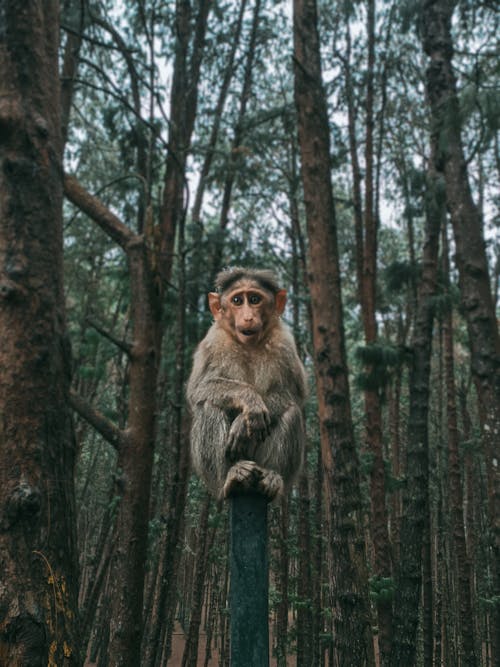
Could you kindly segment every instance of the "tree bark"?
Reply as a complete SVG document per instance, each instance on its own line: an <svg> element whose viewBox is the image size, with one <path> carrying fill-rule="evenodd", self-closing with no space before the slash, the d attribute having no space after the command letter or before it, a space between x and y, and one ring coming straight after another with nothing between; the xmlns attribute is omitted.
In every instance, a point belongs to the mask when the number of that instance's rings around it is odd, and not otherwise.
<svg viewBox="0 0 500 667"><path fill-rule="evenodd" d="M444 203L439 183L431 167L428 177L428 187L426 213L426 237L423 253L421 282L419 288L417 311L412 343L412 361L410 371L410 410L408 422L407 467L406 475L407 485L403 499L403 516L401 528L400 560L396 585L396 595L394 609L394 631L390 667L413 667L415 662L420 603L421 603L424 529L428 520L429 507L428 488L429 479L428 432L429 390L433 323L434 318L432 300L436 292L439 243L439 232L444 211Z"/></svg>
<svg viewBox="0 0 500 667"><path fill-rule="evenodd" d="M298 128L310 258L308 277L312 309L314 358L319 408L321 446L329 498L332 526L332 549L334 568L336 646L338 663L346 667L372 665L374 660L370 623L370 612L361 515L361 500L359 484L359 466L353 432L346 361L335 213L330 171L330 141L326 101L322 81L316 4L314 0L294 0L295 101L298 115Z"/></svg>
<svg viewBox="0 0 500 667"><path fill-rule="evenodd" d="M289 586L289 568L290 564L288 540L289 534L289 501L288 497L284 497L281 502L279 515L278 538L278 545L279 551L278 555L279 563L277 576L278 592L280 599L277 608L276 617L276 661L277 667L286 667L287 655L288 626L289 598L288 590Z"/></svg>
<svg viewBox="0 0 500 667"><path fill-rule="evenodd" d="M62 153L60 87L58 71L59 5L55 0L35 1L21 5L11 0L0 1L0 437L0 569L3 575L0 590L0 663L9 667L47 664L79 665L76 629L78 578L75 525L74 474L75 441L68 401L71 361L65 321L62 257Z"/></svg>
<svg viewBox="0 0 500 667"><path fill-rule="evenodd" d="M160 310L154 277L149 270L149 261L146 246L140 243L130 248L128 256L131 284L131 314L133 325L133 345L129 368L129 385L128 424L123 446L119 449L117 466L120 474L117 491L121 499L116 523L117 539L111 566L113 591L111 605L109 664L114 667L140 664L140 650L142 631L143 594L148 535L150 490L156 428L156 386L162 332Z"/></svg>
<svg viewBox="0 0 500 667"><path fill-rule="evenodd" d="M367 0L367 48L368 52L366 78L365 178L364 210L361 210L359 186L359 167L357 157L353 161L353 174L355 219L362 213L362 221L355 224L355 229L361 228L362 232L356 231L357 248L361 240L362 247L357 249L356 258L361 264L357 269L362 318L366 346L376 343L378 337L376 313L378 229L378 213L375 202L374 151L374 88L375 66L375 0ZM389 537L386 499L382 428L382 407L379 387L367 387L364 391L366 434L367 447L372 455L372 464L370 476L370 490L371 506L370 527L375 557L374 570L377 577L388 578L392 576L392 555ZM379 633L379 642L383 664L388 660L392 631L392 614L391 601L380 597L377 602ZM350 139L351 159L357 150L355 135ZM349 131L354 131L354 110L350 109ZM366 373L375 377L376 371L372 364L367 366ZM351 90L351 106L353 94Z"/></svg>
<svg viewBox="0 0 500 667"><path fill-rule="evenodd" d="M237 69L236 56L240 43L243 21L247 0L241 0L237 18L233 26L231 47L222 76L222 80L217 100L213 114L213 121L206 149L205 158L202 165L191 214L191 223L193 227L192 240L193 249L192 253L191 270L187 278L189 284L188 298L191 314L197 314L199 306L200 293L205 291L206 286L201 284L202 277L198 268L204 260L202 243L204 230L204 225L201 212L207 181L216 151L224 109L232 80ZM197 317L193 316L193 324L190 328L191 338L196 344L200 338Z"/></svg>
<svg viewBox="0 0 500 667"><path fill-rule="evenodd" d="M213 280L221 267L224 243L224 234L229 221L229 214L233 188L240 162L242 158L240 153L244 132L244 122L248 103L252 88L253 70L256 54L256 47L260 15L261 0L255 0L249 44L246 54L243 82L239 104L239 108L229 158L228 171L225 179L219 223L218 237L215 245L212 269L212 276Z"/></svg>
<svg viewBox="0 0 500 667"><path fill-rule="evenodd" d="M303 470L301 474L298 487L298 514L297 518L298 548L298 570L297 593L298 602L296 628L297 637L296 641L297 667L306 667L312 663L312 637L313 633L312 604L312 582L311 559L312 547L310 529L310 512L309 481L307 471Z"/></svg>
<svg viewBox="0 0 500 667"><path fill-rule="evenodd" d="M65 179L66 196L99 224L102 228L126 253L130 277L130 311L132 326L132 342L129 349L129 396L126 427L118 434L117 495L120 499L116 526L117 539L111 564L111 584L112 588L110 621L109 664L113 667L140 664L140 651L143 626L142 620L151 479L156 428L156 391L163 327L161 316L163 287L170 277L176 231L183 212L183 194L186 157L195 117L198 82L209 3L201 2L194 32L192 53L188 69L187 52L191 32L189 3L178 0L177 11L178 46L175 59L171 114L171 132L159 229L160 235L159 243L154 225L145 225L144 234L136 235L100 202L89 194L71 176Z"/></svg>
<svg viewBox="0 0 500 667"><path fill-rule="evenodd" d="M181 667L196 667L198 663L199 630L201 622L204 588L208 562L208 555L210 547L209 534L209 519L211 503L211 497L206 495L202 508L197 531L199 536L196 555L195 569L192 588L192 596L191 615Z"/></svg>
<svg viewBox="0 0 500 667"><path fill-rule="evenodd" d="M191 13L190 2L186 0L176 0L176 15L175 19L176 45L170 107L170 126L167 158L160 218L160 258L159 269L164 285L170 280L173 263L175 239L180 217L184 215L184 196L186 163L196 116L199 79L209 12L211 4L208 0L200 0L199 7L191 48L191 58L189 54L192 29L190 25Z"/></svg>
<svg viewBox="0 0 500 667"><path fill-rule="evenodd" d="M119 471L116 493L120 500L116 524L117 538L111 563L113 593L111 602L109 664L116 667L140 663L140 650L142 631L142 612L149 513L149 501L156 426L156 385L162 337L161 308L151 246L145 236L137 236L98 200L87 193L73 177L65 177L65 195L76 205L96 221L103 230L122 247L127 257L131 285L130 308L132 324L132 342L129 357L129 397L126 429L111 428L115 441L119 443L117 467Z"/></svg>
<svg viewBox="0 0 500 667"><path fill-rule="evenodd" d="M426 88L431 111L434 140L439 149L435 157L436 168L444 175L447 203L453 228L462 304L467 324L471 356L471 370L479 402L479 414L487 466L489 513L492 535L493 596L500 592L500 467L498 463L498 435L500 431L500 339L490 286L486 253L480 213L473 200L462 146L459 105L455 75L452 67L453 49L451 22L456 0L422 0L422 41L424 50L429 59L426 75ZM493 622L493 659L500 665L500 608L497 604Z"/></svg>
<svg viewBox="0 0 500 667"><path fill-rule="evenodd" d="M346 11L346 51L343 60L345 79L345 89L347 108L349 151L350 155L352 179L352 193L354 221L356 272L359 303L362 302L363 268L363 247L364 243L362 194L361 189L362 175L358 155L356 102L354 92L354 85L352 73L351 60L352 43L350 25L350 15Z"/></svg>
<svg viewBox="0 0 500 667"><path fill-rule="evenodd" d="M463 663L465 667L476 667L477 663L475 652L473 613L471 594L471 564L468 556L465 532L465 521L463 509L463 492L462 477L460 469L459 441L454 362L454 343L452 313L451 305L444 314L443 325L445 377L446 385L448 448L448 484L449 502L452 525L452 550L456 564L458 583L458 594L460 637L463 653ZM442 233L443 241L443 274L447 290L449 295L449 262L446 227Z"/></svg>
<svg viewBox="0 0 500 667"><path fill-rule="evenodd" d="M240 6L237 19L232 32L232 42L230 51L224 71L221 85L215 109L213 114L214 118L206 150L206 154L201 171L200 178L193 205L191 216L194 224L200 224L200 217L206 183L211 167L217 144L223 112L230 86L232 80L235 72L235 59L237 50L240 44L240 40L244 14L246 7L247 0L240 0Z"/></svg>

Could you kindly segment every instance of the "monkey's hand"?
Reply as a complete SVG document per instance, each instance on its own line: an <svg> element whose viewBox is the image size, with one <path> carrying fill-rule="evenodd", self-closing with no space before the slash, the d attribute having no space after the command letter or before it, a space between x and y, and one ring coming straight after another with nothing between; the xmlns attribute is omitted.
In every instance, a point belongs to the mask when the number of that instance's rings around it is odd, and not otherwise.
<svg viewBox="0 0 500 667"><path fill-rule="evenodd" d="M255 457L255 452L258 447L267 437L270 433L270 418L269 413L262 401L262 405L249 407L245 408L234 420L230 428L226 448L226 457L231 462L235 462L243 458L251 459Z"/></svg>

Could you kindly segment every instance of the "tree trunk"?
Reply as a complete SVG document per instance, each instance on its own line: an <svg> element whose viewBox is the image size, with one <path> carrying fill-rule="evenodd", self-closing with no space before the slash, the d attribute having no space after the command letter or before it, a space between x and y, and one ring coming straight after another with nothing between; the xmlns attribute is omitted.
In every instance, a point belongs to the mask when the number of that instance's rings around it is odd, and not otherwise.
<svg viewBox="0 0 500 667"><path fill-rule="evenodd" d="M359 484L359 468L352 423L344 337L335 212L330 172L330 141L326 102L322 81L316 4L314 0L294 0L295 101L298 114L298 129L302 163L302 176L310 251L308 278L312 308L314 359L319 406L321 446L329 498L333 540L332 547L334 567L336 649L339 665L360 667L373 664L373 646L370 628L370 612L361 515L361 500Z"/></svg>
<svg viewBox="0 0 500 667"><path fill-rule="evenodd" d="M247 0L240 0L240 6L237 19L232 34L232 42L230 51L224 71L221 85L215 109L213 114L214 118L206 151L206 155L201 169L200 178L194 201L191 216L194 224L199 224L202 205L207 179L209 175L217 144L222 117L230 85L235 72L235 61L236 53L240 43L244 12L245 12Z"/></svg>
<svg viewBox="0 0 500 667"><path fill-rule="evenodd" d="M284 497L281 502L280 508L278 533L279 555L278 553L279 563L277 576L278 590L280 600L277 607L276 636L276 661L277 667L286 667L287 659L288 622L289 602L288 588L289 584L289 565L290 561L288 549L289 523L289 502L288 497Z"/></svg>
<svg viewBox="0 0 500 667"><path fill-rule="evenodd" d="M197 531L199 537L197 546L195 570L192 588L192 596L191 615L185 647L182 660L182 667L196 667L198 663L199 632L201 621L204 587L208 561L208 554L210 546L209 539L209 520L211 501L210 496L206 495L202 508Z"/></svg>
<svg viewBox="0 0 500 667"><path fill-rule="evenodd" d="M149 517L149 504L156 424L156 388L162 336L161 305L161 287L170 278L175 233L183 212L183 197L185 158L195 118L197 89L209 3L201 2L195 30L189 73L186 58L190 32L188 3L179 0L177 10L179 40L174 69L170 146L160 222L160 241L158 245L153 225L146 225L144 235L137 236L96 199L88 195L73 178L66 178L65 187L68 198L97 222L111 238L121 246L127 257L130 276L131 298L132 343L126 351L129 357L129 387L128 420L126 429L120 430L96 412L75 399L73 404L118 450L117 494L121 499L117 520L117 540L111 565L113 593L110 621L109 665L140 665L144 581Z"/></svg>
<svg viewBox="0 0 500 667"><path fill-rule="evenodd" d="M398 368L392 381L388 389L388 408L389 414L388 419L389 423L388 427L390 432L390 457L393 477L399 481L401 474L401 402L402 370ZM395 563L399 562L400 533L400 524L402 512L401 507L401 492L399 488L392 491L390 524L391 528L390 538L393 549L393 558Z"/></svg>
<svg viewBox="0 0 500 667"><path fill-rule="evenodd" d="M448 470L449 502L452 525L452 550L457 566L460 637L462 643L463 657L463 663L465 667L476 667L477 662L475 652L473 613L471 597L471 566L466 545L462 478L460 468L458 420L457 415L454 361L454 342L451 304L443 318L444 356L446 387L447 413L448 447ZM449 294L449 264L446 227L442 233L443 241L443 274Z"/></svg>
<svg viewBox="0 0 500 667"><path fill-rule="evenodd" d="M357 118L351 62L352 41L350 27L350 14L346 11L346 50L344 62L345 82L345 90L347 106L348 130L350 161L352 177L352 193L354 221L356 270L358 295L359 302L362 303L363 267L363 247L364 243L362 194L361 189L362 176L358 154L357 130L356 125ZM345 5L346 10L349 5Z"/></svg>
<svg viewBox="0 0 500 667"><path fill-rule="evenodd" d="M222 81L213 115L213 121L207 146L205 158L202 165L191 214L191 222L193 227L191 271L187 279L189 284L188 295L190 310L193 315L193 324L190 329L192 339L196 344L199 339L197 311L199 307L200 292L205 292L205 285L201 285L201 277L199 269L204 260L202 243L204 228L201 214L204 195L213 160L216 150L224 109L230 88L237 66L235 62L237 53L240 43L243 21L247 0L240 0L240 7L238 11L238 16L233 27L231 47L222 76Z"/></svg>
<svg viewBox="0 0 500 667"><path fill-rule="evenodd" d="M159 297L149 242L142 236L137 236L96 199L85 192L73 177L65 177L65 193L69 199L98 223L108 235L120 245L127 255L130 276L131 296L132 343L127 350L129 358L129 396L127 429L119 429L102 415L82 402L78 397L72 396L72 406L85 418L118 450L117 494L120 500L116 525L117 537L111 564L113 594L112 601L109 664L114 666L140 664L140 649L142 630L142 612L149 511L149 501L155 436L156 400L156 386L162 334Z"/></svg>
<svg viewBox="0 0 500 667"><path fill-rule="evenodd" d="M261 0L256 0L254 9L249 43L246 55L242 89L239 103L239 107L229 159L228 170L224 185L219 223L218 237L215 245L212 268L212 278L215 278L216 273L220 270L222 261L224 241L224 233L227 228L233 188L239 165L241 161L240 149L244 133L243 125L252 88L253 70L256 54L256 46L260 14Z"/></svg>
<svg viewBox="0 0 500 667"><path fill-rule="evenodd" d="M314 551L313 558L313 594L312 609L313 617L313 654L312 665L324 665L323 655L324 649L323 643L324 621L322 599L323 601L323 552L326 541L323 537L323 469L320 452L318 452L318 458L314 483L316 500L313 522L314 529L313 544Z"/></svg>
<svg viewBox="0 0 500 667"><path fill-rule="evenodd" d="M312 660L312 607L311 553L310 516L309 483L307 471L303 470L301 474L298 491L298 511L297 522L298 544L298 570L297 593L298 602L297 615L297 643L296 648L297 658L296 667L306 667L310 665Z"/></svg>
<svg viewBox="0 0 500 667"><path fill-rule="evenodd" d="M68 403L71 361L66 331L62 274L62 148L58 62L59 3L53 0L26 2L0 1L0 438L0 569L3 575L0 590L0 664L12 667L48 664L79 665L76 629L78 580L75 526L76 520L73 482L75 443Z"/></svg>
<svg viewBox="0 0 500 667"><path fill-rule="evenodd" d="M167 622L165 626L166 633L164 665L170 656L171 648L171 640L174 624L176 606L175 601L176 582L180 556L179 545L184 529L184 510L187 496L190 467L189 450L186 446L188 429L184 414L185 367L186 349L186 288L185 219L182 215L178 224L178 247L179 251L178 272L178 298L175 367L173 430L172 438L173 448L172 456L173 470L167 525L167 544L166 559L167 567L162 584L166 589Z"/></svg>
<svg viewBox="0 0 500 667"><path fill-rule="evenodd" d="M430 503L428 503L428 510L425 516L423 529L422 550L422 621L421 621L423 640L423 667L433 667L434 625L433 586L433 554L431 532L432 528Z"/></svg>
<svg viewBox="0 0 500 667"><path fill-rule="evenodd" d="M350 61L351 39L348 14L346 32L347 52L344 62L348 120L348 128L352 178L357 286L362 315L365 343L369 345L377 342L376 300L378 215L374 184L374 87L375 65L375 0L368 0L367 5L367 60L366 83L365 176L365 203L363 211L361 188L362 177L358 156L358 145L356 133L356 111L353 80ZM382 406L378 388L365 388L364 392L367 447L373 457L370 478L371 515L370 526L375 555L374 572L377 577L388 578L392 576L392 554L389 535L386 499L382 428ZM377 598L379 634L379 644L384 663L388 658L392 631L392 617L391 600ZM375 376L375 369L368 366L365 373Z"/></svg>
<svg viewBox="0 0 500 667"><path fill-rule="evenodd" d="M444 203L437 178L431 169L428 175L428 188L426 212L426 238L423 252L422 275L419 290L417 311L412 343L412 361L410 371L410 410L408 422L407 467L406 475L407 486L403 499L403 517L401 527L400 562L396 586L396 596L394 610L394 631L390 667L413 667L415 662L422 581L422 544L429 511L428 492L429 473L428 448L428 420L431 350L432 346L433 316L432 300L436 290L439 243L439 231L444 211Z"/></svg>
<svg viewBox="0 0 500 667"><path fill-rule="evenodd" d="M500 340L490 286L481 217L472 197L461 139L460 113L456 82L452 66L453 46L451 31L451 22L456 0L423 0L422 5L422 41L424 50L430 60L426 74L426 87L432 115L432 129L439 152L436 156L436 166L444 175L448 208L453 228L462 303L467 324L471 354L471 370L479 401L479 414L487 466L489 513L492 531L493 594L498 594L500 587L500 467L498 463L498 435L500 431ZM497 605L492 628L494 664L500 664L500 606Z"/></svg>
<svg viewBox="0 0 500 667"><path fill-rule="evenodd" d="M209 11L212 3L207 0L200 0L194 36L190 46L191 31L190 22L191 9L189 0L176 0L176 14L175 18L176 44L170 108L170 127L168 143L168 150L160 218L160 227L161 233L160 244L159 271L164 284L169 282L172 270L174 253L175 239L180 217L185 215L184 206L185 173L187 156L189 149L196 116L199 78ZM191 59L187 58L191 48Z"/></svg>
<svg viewBox="0 0 500 667"><path fill-rule="evenodd" d="M140 649L142 633L142 618L143 594L148 536L150 491L156 428L156 384L161 341L161 318L154 279L149 270L149 262L144 245L140 244L130 250L128 255L131 283L131 308L134 342L130 357L129 373L130 391L128 410L128 426L118 453L117 467L120 475L117 485L117 493L121 498L117 520L117 540L111 566L113 591L111 605L109 664L114 667L140 664Z"/></svg>
<svg viewBox="0 0 500 667"><path fill-rule="evenodd" d="M182 446L182 442L179 438L175 445L174 462L175 469L171 487L168 492L168 510L166 531L165 550L162 569L160 573L157 606L158 617L150 641L152 651L150 665L163 665L162 656L166 660L170 656L171 640L176 610L175 595L175 583L179 562L180 555L178 549L184 525L183 516L187 493L189 470L188 449ZM187 438L187 430L183 428L183 439Z"/></svg>
<svg viewBox="0 0 500 667"><path fill-rule="evenodd" d="M148 662L153 665L166 663L170 656L171 640L175 617L177 576L180 556L178 548L184 526L184 513L189 475L189 459L188 448L184 445L187 439L186 424L183 413L183 398L185 379L186 297L184 239L184 218L179 219L179 281L177 311L177 335L175 361L174 411L172 416L171 457L171 476L170 485L165 495L165 506L162 513L166 518L166 536L159 587L156 604L156 613L146 652L149 657Z"/></svg>

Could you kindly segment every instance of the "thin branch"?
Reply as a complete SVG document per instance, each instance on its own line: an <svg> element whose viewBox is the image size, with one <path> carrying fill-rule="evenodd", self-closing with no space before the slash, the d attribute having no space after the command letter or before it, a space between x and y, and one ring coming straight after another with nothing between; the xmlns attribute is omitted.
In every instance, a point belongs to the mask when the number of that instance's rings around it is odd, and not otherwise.
<svg viewBox="0 0 500 667"><path fill-rule="evenodd" d="M131 345L127 341L121 340L113 335L110 331L107 330L102 327L96 322L89 318L86 319L87 323L100 334L105 338L111 342L120 349L129 357L131 353Z"/></svg>
<svg viewBox="0 0 500 667"><path fill-rule="evenodd" d="M131 54L132 50L127 45L118 30L114 29L116 28L101 17L91 12L91 17L94 22L110 34L126 62L129 73L134 104L135 112L138 117L141 117L141 113L140 95L138 82L139 78L135 64Z"/></svg>
<svg viewBox="0 0 500 667"><path fill-rule="evenodd" d="M109 51L117 52L120 50L115 46L107 43L98 39L94 38L87 34L82 35L83 42L84 41L94 46L97 46L108 50ZM79 31L76 30L67 24L61 23L60 27L65 32L70 35L74 35L75 36L79 35Z"/></svg>
<svg viewBox="0 0 500 667"><path fill-rule="evenodd" d="M64 190L65 196L83 212L93 219L103 230L106 234L122 247L126 252L129 245L133 242L139 242L139 237L135 234L113 213L104 205L102 201L85 190L74 176L64 175Z"/></svg>
<svg viewBox="0 0 500 667"><path fill-rule="evenodd" d="M124 432L120 429L110 420L99 411L94 408L78 394L74 391L70 391L69 400L71 407L101 435L118 452L122 446L125 436Z"/></svg>
<svg viewBox="0 0 500 667"><path fill-rule="evenodd" d="M163 138L152 122L146 120L141 116L137 116L134 108L123 95L108 88L94 84L89 81L80 78L75 81L81 85L105 94L109 95L118 101L130 111L131 111L138 120L152 131L154 135L160 142L164 148L170 150L169 143ZM98 66L81 57L81 62L91 67L102 75L112 87L116 88L110 79L103 74L103 70ZM163 108L159 93L155 93L155 98L159 106L163 118L169 125L169 121Z"/></svg>

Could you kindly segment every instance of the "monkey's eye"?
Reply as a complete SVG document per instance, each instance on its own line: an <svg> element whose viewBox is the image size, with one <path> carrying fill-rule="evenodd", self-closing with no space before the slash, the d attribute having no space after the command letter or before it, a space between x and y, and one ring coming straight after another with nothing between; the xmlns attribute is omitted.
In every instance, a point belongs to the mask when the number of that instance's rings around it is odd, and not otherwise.
<svg viewBox="0 0 500 667"><path fill-rule="evenodd" d="M250 294L248 298L249 304L253 305L257 305L258 304L262 301L262 297L260 295L256 294Z"/></svg>
<svg viewBox="0 0 500 667"><path fill-rule="evenodd" d="M241 296L237 295L236 295L231 298L231 302L235 305L239 306L243 304L243 299Z"/></svg>

